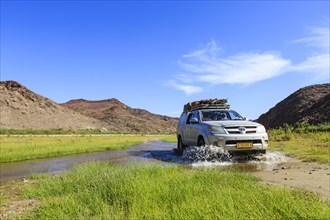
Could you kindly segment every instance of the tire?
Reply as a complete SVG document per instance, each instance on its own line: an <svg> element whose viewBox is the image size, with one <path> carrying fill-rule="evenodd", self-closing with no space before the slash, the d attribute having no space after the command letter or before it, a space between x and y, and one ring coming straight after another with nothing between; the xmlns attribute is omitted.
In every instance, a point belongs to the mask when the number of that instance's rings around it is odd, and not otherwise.
<svg viewBox="0 0 330 220"><path fill-rule="evenodd" d="M186 146L183 144L181 136L179 136L178 139L178 143L177 147L179 150L183 150Z"/></svg>
<svg viewBox="0 0 330 220"><path fill-rule="evenodd" d="M205 142L203 137L199 137L197 142L197 146L205 146Z"/></svg>

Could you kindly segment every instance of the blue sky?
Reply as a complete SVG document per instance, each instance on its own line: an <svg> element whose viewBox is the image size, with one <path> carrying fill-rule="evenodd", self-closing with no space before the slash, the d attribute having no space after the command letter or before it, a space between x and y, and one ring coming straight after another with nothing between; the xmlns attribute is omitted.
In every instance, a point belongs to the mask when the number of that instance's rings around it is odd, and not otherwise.
<svg viewBox="0 0 330 220"><path fill-rule="evenodd" d="M233 108L244 116L255 119L296 90L307 85L329 82L329 1L5 1L1 0L1 80L16 80L33 91L61 104L73 99L101 100L115 97L131 107L145 109L153 113L179 117L185 103L196 100L214 98L227 98Z"/></svg>

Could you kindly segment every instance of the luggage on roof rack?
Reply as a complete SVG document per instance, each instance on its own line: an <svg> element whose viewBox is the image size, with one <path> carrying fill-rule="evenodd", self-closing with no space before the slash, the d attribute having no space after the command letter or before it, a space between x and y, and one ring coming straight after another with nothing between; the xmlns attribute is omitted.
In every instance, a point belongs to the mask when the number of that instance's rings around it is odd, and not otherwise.
<svg viewBox="0 0 330 220"><path fill-rule="evenodd" d="M197 109L229 109L230 107L230 106L227 101L227 99L209 99L207 100L202 100L198 101L190 102L185 105L184 106L183 112L186 112L191 111Z"/></svg>

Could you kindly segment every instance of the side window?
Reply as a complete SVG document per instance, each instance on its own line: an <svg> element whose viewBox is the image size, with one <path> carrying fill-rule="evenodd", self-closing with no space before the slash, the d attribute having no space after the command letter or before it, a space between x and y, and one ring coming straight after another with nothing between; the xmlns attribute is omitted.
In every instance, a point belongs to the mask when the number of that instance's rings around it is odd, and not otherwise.
<svg viewBox="0 0 330 220"><path fill-rule="evenodd" d="M190 124L190 120L191 118L195 118L199 120L197 121L200 121L199 111L196 110L196 111L189 113L187 114L189 114L187 118L186 124Z"/></svg>
<svg viewBox="0 0 330 220"><path fill-rule="evenodd" d="M199 120L197 121L200 121L199 111L195 111L191 113L190 112L187 119L186 124L190 124L190 120L191 118L195 118Z"/></svg>
<svg viewBox="0 0 330 220"><path fill-rule="evenodd" d="M190 112L189 111L187 119L186 124L189 124L190 119L191 119L193 114Z"/></svg>
<svg viewBox="0 0 330 220"><path fill-rule="evenodd" d="M194 113L193 111L193 116L191 117L195 118L199 119L197 120L200 121L199 112L200 111L195 111Z"/></svg>

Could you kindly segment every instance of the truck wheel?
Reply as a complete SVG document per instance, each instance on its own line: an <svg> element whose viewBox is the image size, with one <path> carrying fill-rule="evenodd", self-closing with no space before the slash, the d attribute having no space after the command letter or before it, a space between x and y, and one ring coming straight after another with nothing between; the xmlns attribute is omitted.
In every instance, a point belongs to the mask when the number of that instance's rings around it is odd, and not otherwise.
<svg viewBox="0 0 330 220"><path fill-rule="evenodd" d="M180 150L183 150L186 146L183 144L181 136L179 136L178 139L178 144L177 148Z"/></svg>
<svg viewBox="0 0 330 220"><path fill-rule="evenodd" d="M197 146L205 146L205 142L203 137L199 137L201 138L198 138Z"/></svg>

